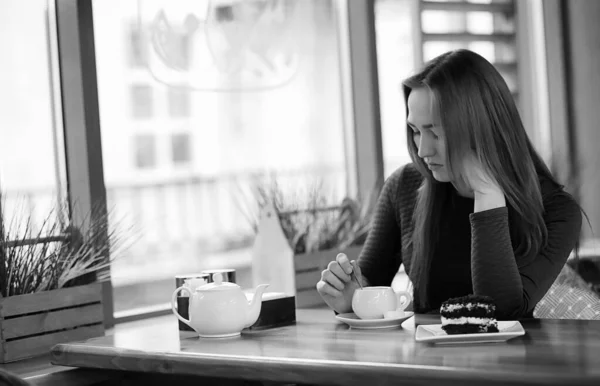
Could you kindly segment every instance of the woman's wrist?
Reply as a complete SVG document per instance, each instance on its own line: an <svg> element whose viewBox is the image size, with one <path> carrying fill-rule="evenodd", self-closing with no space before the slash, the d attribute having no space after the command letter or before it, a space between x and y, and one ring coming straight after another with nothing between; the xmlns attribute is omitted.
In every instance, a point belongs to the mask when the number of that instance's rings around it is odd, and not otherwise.
<svg viewBox="0 0 600 386"><path fill-rule="evenodd" d="M492 190L481 192L474 192L474 213L507 206L506 203L505 197L501 190L497 189L492 189Z"/></svg>

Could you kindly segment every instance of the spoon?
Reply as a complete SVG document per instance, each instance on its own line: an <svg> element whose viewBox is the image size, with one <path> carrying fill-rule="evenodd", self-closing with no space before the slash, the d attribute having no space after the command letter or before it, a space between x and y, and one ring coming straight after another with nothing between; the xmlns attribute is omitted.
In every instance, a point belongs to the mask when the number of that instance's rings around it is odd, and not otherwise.
<svg viewBox="0 0 600 386"><path fill-rule="evenodd" d="M351 263L353 267L352 273L351 273L354 277L361 290L363 287L359 279L356 274L356 261L354 261Z"/></svg>

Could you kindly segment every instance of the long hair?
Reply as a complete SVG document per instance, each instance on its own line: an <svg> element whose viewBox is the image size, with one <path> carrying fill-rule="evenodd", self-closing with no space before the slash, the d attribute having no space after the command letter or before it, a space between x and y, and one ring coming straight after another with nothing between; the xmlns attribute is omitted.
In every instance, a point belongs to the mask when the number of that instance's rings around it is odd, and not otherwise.
<svg viewBox="0 0 600 386"><path fill-rule="evenodd" d="M442 54L426 64L422 71L403 81L404 98L408 107L408 97L412 89L425 87L431 92L433 109L438 113L444 131L447 151L447 166L452 179L462 178L462 162L470 151L474 154L488 173L495 178L503 192L509 205L509 219L511 238L518 266L528 263L547 241L547 231L543 218L544 211L540 186L540 178L546 178L561 188L529 140L511 93L504 80L492 64L479 55L468 50L461 49ZM414 228L412 268L415 274L415 307L424 310L428 308L429 271L437 240L442 206L445 200L448 185L437 182L418 154L418 150L413 140L411 130L407 125L407 143L412 160L424 178L418 194L413 219Z"/></svg>

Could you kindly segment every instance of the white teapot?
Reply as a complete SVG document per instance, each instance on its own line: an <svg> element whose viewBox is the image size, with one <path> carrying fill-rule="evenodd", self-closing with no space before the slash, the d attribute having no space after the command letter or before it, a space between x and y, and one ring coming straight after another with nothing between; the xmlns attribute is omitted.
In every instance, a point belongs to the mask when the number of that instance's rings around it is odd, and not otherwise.
<svg viewBox="0 0 600 386"><path fill-rule="evenodd" d="M173 312L179 320L192 328L202 337L226 337L239 335L241 330L254 324L259 316L262 304L262 295L268 284L262 284L257 287L250 302L237 284L222 281L221 273L214 273L213 278L213 283L208 283L191 290L187 286L182 286L173 291L171 302ZM188 292L190 296L189 303L189 320L182 317L177 311L175 306L177 294L182 290Z"/></svg>

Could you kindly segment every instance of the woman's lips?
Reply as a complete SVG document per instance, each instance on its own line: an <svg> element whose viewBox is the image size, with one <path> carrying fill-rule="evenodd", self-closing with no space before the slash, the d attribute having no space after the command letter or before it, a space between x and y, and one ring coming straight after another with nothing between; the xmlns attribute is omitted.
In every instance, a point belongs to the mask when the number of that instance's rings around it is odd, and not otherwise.
<svg viewBox="0 0 600 386"><path fill-rule="evenodd" d="M440 169L443 166L439 164L429 164L427 165L429 169L433 171L434 170Z"/></svg>

